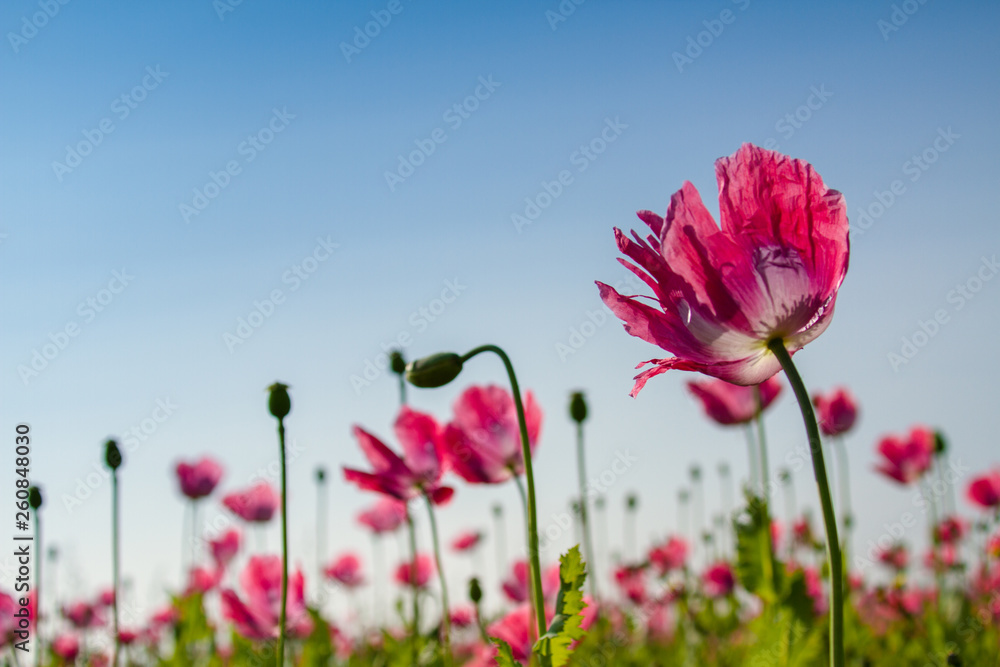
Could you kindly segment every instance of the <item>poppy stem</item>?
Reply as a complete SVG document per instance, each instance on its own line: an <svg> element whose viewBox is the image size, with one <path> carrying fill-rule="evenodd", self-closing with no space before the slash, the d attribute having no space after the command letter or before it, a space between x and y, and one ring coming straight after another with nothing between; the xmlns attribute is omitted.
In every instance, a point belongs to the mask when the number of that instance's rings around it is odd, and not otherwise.
<svg viewBox="0 0 1000 667"><path fill-rule="evenodd" d="M113 617L114 647L113 666L117 667L119 663L120 642L118 604L120 575L119 574L119 495L117 469L111 469L112 491L112 541L113 573Z"/></svg>
<svg viewBox="0 0 1000 667"><path fill-rule="evenodd" d="M772 519L770 512L770 482L766 435L763 420L763 403L759 384L754 389L756 408L757 441L759 446L761 478L761 490L763 502L765 520L767 525L768 536L767 547L767 566L771 572L767 573L771 582L774 582L774 577L777 570L774 551L774 542L771 537Z"/></svg>
<svg viewBox="0 0 1000 667"><path fill-rule="evenodd" d="M417 580L417 553L416 534L413 520L409 510L408 505L406 518L408 530L409 543L411 560L410 563L409 582L411 585L413 595L412 600L412 620L411 639L412 661L415 666L418 658L419 620L419 590L416 584Z"/></svg>
<svg viewBox="0 0 1000 667"><path fill-rule="evenodd" d="M44 644L41 630L43 617L42 610L42 572L44 565L44 553L41 530L40 507L35 509L33 514L34 520L34 534L37 547L37 553L40 555L36 569L35 576L36 616L35 620L38 645L36 652L36 667L41 667L42 663L42 656L44 652Z"/></svg>
<svg viewBox="0 0 1000 667"><path fill-rule="evenodd" d="M837 475L840 487L841 508L844 536L844 557L849 563L849 555L851 551L851 536L853 525L853 516L851 504L849 466L847 451L842 436L837 436L833 443L835 455L837 460Z"/></svg>
<svg viewBox="0 0 1000 667"><path fill-rule="evenodd" d="M810 396L781 338L776 338L768 342L767 346L780 363L793 389L799 404L808 437L814 473L818 488L826 533L827 550L830 563L831 583L830 637L830 659L832 667L843 667L845 663L844 644L844 591L843 578L844 572L837 525L823 453L820 435Z"/></svg>
<svg viewBox="0 0 1000 667"><path fill-rule="evenodd" d="M749 472L750 481L749 484L750 489L755 496L758 492L758 488L759 484L758 479L758 466L757 462L758 458L757 450L752 425L747 423L745 429L748 450Z"/></svg>
<svg viewBox="0 0 1000 667"><path fill-rule="evenodd" d="M284 663L284 650L286 626L288 578L288 552L287 519L286 465L285 448L285 430L282 418L278 418L278 431L280 452L281 480L281 515L282 537L282 568L281 591L281 601L279 621L279 627L278 648L276 656L276 663L278 667L282 667Z"/></svg>
<svg viewBox="0 0 1000 667"><path fill-rule="evenodd" d="M450 636L450 609L447 585L441 557L437 527L434 509L430 497L424 496L427 503L436 565L438 571L441 590L442 612L442 629L444 644L444 661L447 666L452 665L453 659Z"/></svg>
<svg viewBox="0 0 1000 667"><path fill-rule="evenodd" d="M519 424L527 494L526 501L527 512L529 560L531 564L533 602L536 612L536 618L540 637L545 634L547 622L545 615L544 601L539 560L539 543L537 527L537 517L533 468L525 415L519 387L513 367L507 354L500 348L494 345L486 345L475 348L461 357L463 363L482 352L493 352L499 356L503 362L510 381Z"/></svg>
<svg viewBox="0 0 1000 667"><path fill-rule="evenodd" d="M586 557L591 570L594 571L595 565L593 544L588 516L588 498L586 490L586 475L584 441L583 422L577 422L577 454L580 500L580 514ZM596 577L590 576L588 582L591 594L596 601L598 598Z"/></svg>

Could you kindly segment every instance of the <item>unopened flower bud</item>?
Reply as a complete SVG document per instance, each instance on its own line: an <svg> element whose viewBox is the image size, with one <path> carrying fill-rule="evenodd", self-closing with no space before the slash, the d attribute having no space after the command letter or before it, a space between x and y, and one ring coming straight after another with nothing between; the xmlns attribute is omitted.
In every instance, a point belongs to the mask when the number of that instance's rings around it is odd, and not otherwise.
<svg viewBox="0 0 1000 667"><path fill-rule="evenodd" d="M405 373L407 364L402 354L399 350L393 350L390 354L390 361L391 369L394 374L401 375Z"/></svg>
<svg viewBox="0 0 1000 667"><path fill-rule="evenodd" d="M628 495L626 501L628 510L635 511L638 505L638 496L634 493Z"/></svg>
<svg viewBox="0 0 1000 667"><path fill-rule="evenodd" d="M946 453L948 448L947 442L944 435L941 431L935 431L935 455L942 455Z"/></svg>
<svg viewBox="0 0 1000 667"><path fill-rule="evenodd" d="M39 509L43 503L43 498L40 489L36 486L30 486L28 490L28 502L30 507L35 510Z"/></svg>
<svg viewBox="0 0 1000 667"><path fill-rule="evenodd" d="M123 461L121 453L117 443L114 439L109 439L105 444L105 461L107 466L112 470L116 470L121 466Z"/></svg>
<svg viewBox="0 0 1000 667"><path fill-rule="evenodd" d="M573 421L580 423L586 420L588 413L588 407L583 393L578 391L571 393L569 409L570 415Z"/></svg>
<svg viewBox="0 0 1000 667"><path fill-rule="evenodd" d="M326 474L324 467L318 467L315 472L316 480L320 483L324 483Z"/></svg>
<svg viewBox="0 0 1000 667"><path fill-rule="evenodd" d="M478 605L482 598L482 590L478 578L474 577L469 580L469 595L470 599L474 604Z"/></svg>
<svg viewBox="0 0 1000 667"><path fill-rule="evenodd" d="M281 420L290 413L291 404L290 403L290 397L287 391L288 386L277 381L268 388L269 394L268 406L270 414L276 418Z"/></svg>
<svg viewBox="0 0 1000 667"><path fill-rule="evenodd" d="M405 368L406 378L409 383L420 388L436 388L448 384L458 376L462 370L463 364L461 357L454 353L439 353L410 362Z"/></svg>

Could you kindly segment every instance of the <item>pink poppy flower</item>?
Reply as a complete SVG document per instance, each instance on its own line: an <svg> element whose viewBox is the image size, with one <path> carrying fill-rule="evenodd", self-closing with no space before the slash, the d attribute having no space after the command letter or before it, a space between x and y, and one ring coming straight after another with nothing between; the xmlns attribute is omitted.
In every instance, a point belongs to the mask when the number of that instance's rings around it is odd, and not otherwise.
<svg viewBox="0 0 1000 667"><path fill-rule="evenodd" d="M223 467L211 457L206 456L192 463L183 462L177 463L176 471L182 494L194 501L210 495L223 476Z"/></svg>
<svg viewBox="0 0 1000 667"><path fill-rule="evenodd" d="M408 561L402 563L397 567L394 577L396 582L404 586L414 587L418 589L424 589L436 572L434 560L430 555L424 554L418 554L415 563Z"/></svg>
<svg viewBox="0 0 1000 667"><path fill-rule="evenodd" d="M659 575L663 576L674 570L679 570L684 568L689 549L687 542L682 538L672 535L665 543L654 548L649 552L648 559Z"/></svg>
<svg viewBox="0 0 1000 667"><path fill-rule="evenodd" d="M967 491L968 499L973 503L985 509L992 509L1000 506L1000 470L994 470L973 479L969 485Z"/></svg>
<svg viewBox="0 0 1000 667"><path fill-rule="evenodd" d="M91 605L83 601L79 601L63 608L62 611L63 616L78 630L83 630L104 625L105 620L98 606Z"/></svg>
<svg viewBox="0 0 1000 667"><path fill-rule="evenodd" d="M512 602L519 603L528 601L530 596L529 565L526 560L519 560L512 564L510 576L502 582L502 590ZM547 600L555 596L559 589L561 584L559 572L559 565L555 564L542 571L542 582L543 596Z"/></svg>
<svg viewBox="0 0 1000 667"><path fill-rule="evenodd" d="M460 553L472 551L479 545L483 538L483 534L478 531L467 531L458 535L452 542L451 546L452 550Z"/></svg>
<svg viewBox="0 0 1000 667"><path fill-rule="evenodd" d="M361 562L358 556L352 553L346 553L337 558L329 565L324 570L324 574L330 579L337 582L350 589L356 588L364 584L364 578L362 574L362 567Z"/></svg>
<svg viewBox="0 0 1000 667"><path fill-rule="evenodd" d="M858 405L850 391L843 387L837 387L827 395L818 394L814 395L813 400L820 429L824 435L831 436L841 435L853 428L858 416Z"/></svg>
<svg viewBox="0 0 1000 667"><path fill-rule="evenodd" d="M475 623L475 608L470 605L462 605L452 608L450 615L450 619L453 626L460 628L469 627Z"/></svg>
<svg viewBox="0 0 1000 667"><path fill-rule="evenodd" d="M282 563L280 556L251 556L240 576L240 585L246 597L246 602L230 588L221 591L221 606L223 617L233 623L238 633L254 641L277 637L280 612ZM304 579L300 569L289 574L287 605L287 631L291 636L305 638L311 633L313 625L304 601Z"/></svg>
<svg viewBox="0 0 1000 667"><path fill-rule="evenodd" d="M955 544L961 541L968 531L968 526L967 522L956 516L943 518L936 527L935 525L934 534L935 539L938 543L949 544Z"/></svg>
<svg viewBox="0 0 1000 667"><path fill-rule="evenodd" d="M98 595L96 606L106 608L110 608L114 605L115 599L115 594L114 590L109 588L101 591Z"/></svg>
<svg viewBox="0 0 1000 667"><path fill-rule="evenodd" d="M123 646L128 646L134 643L139 637L139 633L136 631L128 629L120 629L118 634L119 640Z"/></svg>
<svg viewBox="0 0 1000 667"><path fill-rule="evenodd" d="M280 505L280 497L270 484L265 481L259 481L253 486L246 490L227 494L222 500L224 506L245 521L256 523L265 523L270 521Z"/></svg>
<svg viewBox="0 0 1000 667"><path fill-rule="evenodd" d="M211 569L199 566L191 568L188 574L188 581L186 594L190 594L195 593L204 594L214 589L221 581L223 574L222 568Z"/></svg>
<svg viewBox="0 0 1000 667"><path fill-rule="evenodd" d="M826 598L823 582L818 570L814 567L806 567L803 571L806 587L807 595L813 599L813 610L815 615L821 616L827 613L828 609L828 601Z"/></svg>
<svg viewBox="0 0 1000 667"><path fill-rule="evenodd" d="M371 473L344 467L345 479L366 490L374 491L401 501L406 501L425 495L436 504L444 504L450 500L454 492L452 488L440 484L444 468L438 441L441 428L431 415L417 412L404 405L397 418L394 426L396 435L403 447L403 457L399 456L373 435L356 426L353 430L363 453L374 469Z"/></svg>
<svg viewBox="0 0 1000 667"><path fill-rule="evenodd" d="M152 627L160 628L175 625L179 619L179 613L176 607L172 606L166 606L154 613L150 621Z"/></svg>
<svg viewBox="0 0 1000 667"><path fill-rule="evenodd" d="M702 579L705 593L710 597L715 598L725 597L731 594L735 588L736 581L734 572L728 562L719 562L709 567L703 574Z"/></svg>
<svg viewBox="0 0 1000 667"><path fill-rule="evenodd" d="M991 557L996 558L1000 558L1000 533L992 536L989 540L987 544L987 552Z"/></svg>
<svg viewBox="0 0 1000 667"><path fill-rule="evenodd" d="M838 291L848 268L849 247L846 208L841 193L828 189L810 164L745 143L733 156L716 161L722 228L718 227L689 181L673 196L665 218L646 210L637 214L654 232L644 240L633 231L633 240L615 228L618 249L636 263L619 260L647 284L655 294L652 305L623 295L604 283L597 282L603 302L623 321L628 332L677 356L647 361L654 366L638 375L631 393L634 397L650 378L671 369L698 371L738 385L760 384L778 372L781 365L766 346L773 338L782 338L791 354L818 337L830 324Z"/></svg>
<svg viewBox="0 0 1000 667"><path fill-rule="evenodd" d="M524 465L517 414L513 399L508 391L496 385L468 387L459 397L453 406L454 420L446 426L442 434L442 445L448 465L457 474L470 483L498 484L524 472ZM533 454L537 446L541 427L542 414L531 391L526 391L523 396L525 416L530 450Z"/></svg>
<svg viewBox="0 0 1000 667"><path fill-rule="evenodd" d="M225 532L222 536L214 540L209 540L210 551L213 559L220 568L225 568L236 556L240 550L241 535L239 530L235 528L231 528Z"/></svg>
<svg viewBox="0 0 1000 667"><path fill-rule="evenodd" d="M906 546L900 543L897 543L887 548L881 549L878 553L878 560L889 567L897 571L903 570L907 567L909 560L909 556Z"/></svg>
<svg viewBox="0 0 1000 667"><path fill-rule="evenodd" d="M902 484L908 484L919 479L932 465L935 448L935 433L924 426L914 426L905 439L891 435L883 438L878 445L878 452L883 459L876 468L878 472Z"/></svg>
<svg viewBox="0 0 1000 667"><path fill-rule="evenodd" d="M645 603L647 599L647 592L644 574L643 567L622 565L615 569L614 574L615 581L622 592L631 602L637 605L641 605Z"/></svg>
<svg viewBox="0 0 1000 667"><path fill-rule="evenodd" d="M532 612L530 605L525 604L519 606L501 619L488 626L487 632L490 637L495 637L506 642L510 645L512 654L515 660L524 663L531 657L533 644L530 636L533 629Z"/></svg>
<svg viewBox="0 0 1000 667"><path fill-rule="evenodd" d="M792 531L794 543L799 546L811 546L815 542L811 525L808 517L804 516L794 522Z"/></svg>
<svg viewBox="0 0 1000 667"><path fill-rule="evenodd" d="M395 531L406 520L407 512L406 504L391 497L384 497L378 499L373 507L360 513L357 517L358 522L372 530L376 535Z"/></svg>
<svg viewBox="0 0 1000 667"><path fill-rule="evenodd" d="M736 385L720 380L707 380L705 381L689 381L687 385L690 392L699 399L706 414L720 425L734 425L745 424L754 419L757 413L757 405L754 387ZM761 397L761 410L766 409L782 391L782 384L778 377L772 377L759 385Z"/></svg>
<svg viewBox="0 0 1000 667"><path fill-rule="evenodd" d="M14 616L18 609L17 603L12 596L5 593L0 592L0 647L3 647L15 640L15 633L18 629L18 619Z"/></svg>
<svg viewBox="0 0 1000 667"><path fill-rule="evenodd" d="M925 552L923 563L927 569L938 572L944 572L959 566L959 556L954 544L942 544Z"/></svg>
<svg viewBox="0 0 1000 667"><path fill-rule="evenodd" d="M74 635L68 634L62 634L52 641L51 647L54 653L64 661L71 663L75 661L79 653L79 641Z"/></svg>

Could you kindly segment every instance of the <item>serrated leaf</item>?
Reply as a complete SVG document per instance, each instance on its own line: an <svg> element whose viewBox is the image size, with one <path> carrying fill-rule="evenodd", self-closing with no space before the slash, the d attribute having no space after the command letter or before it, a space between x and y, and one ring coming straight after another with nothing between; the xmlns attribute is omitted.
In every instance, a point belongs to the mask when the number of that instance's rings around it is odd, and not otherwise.
<svg viewBox="0 0 1000 667"><path fill-rule="evenodd" d="M494 659L495 663L498 667L521 667L519 663L514 659L510 645L506 641L491 636L490 641L499 649Z"/></svg>
<svg viewBox="0 0 1000 667"><path fill-rule="evenodd" d="M760 498L748 496L748 504L744 516L746 520L734 522L737 540L737 556L736 571L740 583L746 590L759 596L766 601L775 601L778 586L775 580L777 573L772 570L772 548L771 533L766 506Z"/></svg>
<svg viewBox="0 0 1000 667"><path fill-rule="evenodd" d="M569 660L572 644L587 635L581 626L583 619L581 613L586 606L583 597L582 588L586 578L586 569L581 557L578 545L574 546L560 558L560 587L556 601L555 615L546 633L535 644L533 652L539 655L542 667L563 667Z"/></svg>

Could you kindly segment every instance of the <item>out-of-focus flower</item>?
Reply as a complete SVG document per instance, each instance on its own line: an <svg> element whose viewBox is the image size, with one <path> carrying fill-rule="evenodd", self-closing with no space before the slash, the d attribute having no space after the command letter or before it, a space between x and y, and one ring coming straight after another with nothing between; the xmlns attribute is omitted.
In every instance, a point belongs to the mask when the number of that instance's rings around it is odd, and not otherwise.
<svg viewBox="0 0 1000 667"><path fill-rule="evenodd" d="M425 495L436 504L444 504L450 500L454 492L453 488L439 484L445 468L439 444L440 427L432 416L418 412L404 406L398 416L394 425L395 433L403 448L403 457L399 456L373 435L357 426L352 429L363 453L373 468L372 472L366 472L351 468L343 467L345 479L363 489L377 492L401 501L406 501Z"/></svg>
<svg viewBox="0 0 1000 667"><path fill-rule="evenodd" d="M706 595L713 598L718 598L725 597L731 594L735 588L736 581L735 574L729 563L725 562L719 562L712 565L703 573L702 578L703 587Z"/></svg>
<svg viewBox="0 0 1000 667"><path fill-rule="evenodd" d="M722 228L718 227L689 181L673 196L665 218L646 210L637 213L654 233L645 239L633 232L633 240L615 228L618 249L640 266L620 260L654 291L653 305L622 295L604 283L597 282L603 302L624 322L627 332L674 354L672 358L649 360L653 367L638 374L631 395L636 395L650 378L669 369L697 371L740 385L761 384L781 369L767 342L780 337L792 354L824 332L832 318L837 292L847 272L849 252L847 211L841 193L828 189L810 164L745 143L734 155L716 161Z"/></svg>
<svg viewBox="0 0 1000 667"><path fill-rule="evenodd" d="M407 513L406 503L390 497L382 497L377 500L373 507L360 513L357 517L358 522L369 529L374 533L379 535L397 530L406 519Z"/></svg>
<svg viewBox="0 0 1000 667"><path fill-rule="evenodd" d="M843 387L837 387L827 394L816 394L813 398L813 402L816 408L816 414L819 426L824 435L831 436L836 436L844 434L851 430L856 422L858 415L858 406L857 402L849 390Z"/></svg>
<svg viewBox="0 0 1000 667"><path fill-rule="evenodd" d="M63 660L70 663L75 661L79 653L79 641L73 634L61 634L52 641L51 647L54 653Z"/></svg>
<svg viewBox="0 0 1000 667"><path fill-rule="evenodd" d="M432 556L425 554L418 554L415 563L411 561L404 562L397 566L395 573L395 581L401 585L420 589L424 589L436 572L436 568Z"/></svg>
<svg viewBox="0 0 1000 667"><path fill-rule="evenodd" d="M198 460L190 463L186 462L179 462L176 467L176 472L182 494L192 500L198 500L211 494L223 476L223 467L211 457L206 456Z"/></svg>
<svg viewBox="0 0 1000 667"><path fill-rule="evenodd" d="M792 532L794 544L807 547L813 545L815 541L810 521L806 515L793 522Z"/></svg>
<svg viewBox="0 0 1000 667"><path fill-rule="evenodd" d="M450 615L450 619L453 626L461 628L471 626L475 621L475 609L470 605L462 605L452 608Z"/></svg>
<svg viewBox="0 0 1000 667"><path fill-rule="evenodd" d="M984 509L993 509L1000 506L1000 470L994 470L973 479L968 486L967 495L968 499L973 503Z"/></svg>
<svg viewBox="0 0 1000 667"><path fill-rule="evenodd" d="M239 530L235 528L231 528L216 540L209 540L210 551L213 559L220 568L225 568L235 558L239 551L241 540L241 534Z"/></svg>
<svg viewBox="0 0 1000 667"><path fill-rule="evenodd" d="M659 576L664 576L674 570L682 569L685 565L689 549L687 542L678 536L672 536L663 544L652 548L647 557Z"/></svg>
<svg viewBox="0 0 1000 667"><path fill-rule="evenodd" d="M511 567L511 574L502 583L502 590L511 601L516 603L527 602L530 596L529 565L526 560L518 560ZM560 585L559 565L556 564L542 571L542 581L543 595L546 600L550 599L558 592Z"/></svg>
<svg viewBox="0 0 1000 667"><path fill-rule="evenodd" d="M907 566L909 561L909 557L907 549L905 545L901 543L897 543L883 549L878 552L878 560L884 564L897 571L904 570Z"/></svg>
<svg viewBox="0 0 1000 667"><path fill-rule="evenodd" d="M228 494L222 500L224 506L245 521L255 523L265 523L271 520L280 504L280 497L271 485L265 481L260 481L253 486L245 490Z"/></svg>
<svg viewBox="0 0 1000 667"><path fill-rule="evenodd" d="M355 553L345 553L337 558L329 565L325 568L324 573L326 577L341 584L347 588L351 589L359 587L364 584L364 578L362 572L362 567L360 558Z"/></svg>
<svg viewBox="0 0 1000 667"><path fill-rule="evenodd" d="M452 542L451 545L452 550L460 553L472 551L479 545L484 535L478 531L467 531L459 534Z"/></svg>
<svg viewBox="0 0 1000 667"><path fill-rule="evenodd" d="M224 571L220 568L211 569L205 567L197 566L190 569L188 575L187 594L195 593L204 594L214 589L221 581Z"/></svg>
<svg viewBox="0 0 1000 667"><path fill-rule="evenodd" d="M879 443L877 448L882 460L876 468L878 472L902 484L908 484L918 479L931 468L935 447L935 435L931 429L921 426L914 426L904 439L893 435L884 437Z"/></svg>
<svg viewBox="0 0 1000 667"><path fill-rule="evenodd" d="M928 569L937 572L945 572L959 566L959 559L958 552L954 544L948 543L943 543L927 551L924 556L924 566Z"/></svg>
<svg viewBox="0 0 1000 667"><path fill-rule="evenodd" d="M617 585L622 592L633 604L640 605L644 604L647 599L647 591L643 568L635 566L622 565L615 569L614 576Z"/></svg>
<svg viewBox="0 0 1000 667"><path fill-rule="evenodd" d="M934 537L936 542L946 544L955 544L961 541L968 531L968 525L966 521L957 516L943 518L934 529Z"/></svg>
<svg viewBox="0 0 1000 667"><path fill-rule="evenodd" d="M746 424L755 418L757 411L756 388L760 389L761 411L771 405L781 392L783 383L775 375L757 386L740 386L721 380L688 381L687 386L690 392L700 401L707 416L722 425L733 425Z"/></svg>
<svg viewBox="0 0 1000 667"><path fill-rule="evenodd" d="M248 638L256 640L269 639L277 636L280 612L282 564L280 556L251 556L240 576L240 585L246 601L229 588L221 591L221 606L223 617L233 623L238 633ZM303 638L309 635L313 626L304 601L304 579L300 569L289 574L287 603L286 626L290 636Z"/></svg>
<svg viewBox="0 0 1000 667"><path fill-rule="evenodd" d="M524 465L516 407L510 393L497 385L468 387L459 397L453 405L454 419L443 429L442 444L448 465L455 473L470 483L498 484L524 472ZM533 455L538 444L542 418L542 414L531 391L526 391L523 396L529 448Z"/></svg>
<svg viewBox="0 0 1000 667"><path fill-rule="evenodd" d="M62 615L78 630L83 630L104 625L105 620L101 612L101 608L83 601L78 601L62 608Z"/></svg>

